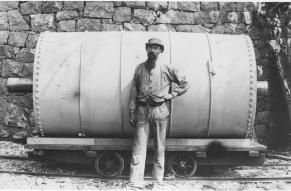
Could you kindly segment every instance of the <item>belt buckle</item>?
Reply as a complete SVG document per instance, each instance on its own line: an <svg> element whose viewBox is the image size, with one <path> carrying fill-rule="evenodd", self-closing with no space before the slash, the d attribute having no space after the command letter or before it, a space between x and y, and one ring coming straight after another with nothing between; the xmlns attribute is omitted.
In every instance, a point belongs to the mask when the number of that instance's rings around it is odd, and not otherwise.
<svg viewBox="0 0 291 191"><path fill-rule="evenodd" d="M143 107L146 107L148 104L148 102L139 102L139 105Z"/></svg>
<svg viewBox="0 0 291 191"><path fill-rule="evenodd" d="M150 100L149 105L155 107L159 106L163 104L163 102L157 102L151 101Z"/></svg>

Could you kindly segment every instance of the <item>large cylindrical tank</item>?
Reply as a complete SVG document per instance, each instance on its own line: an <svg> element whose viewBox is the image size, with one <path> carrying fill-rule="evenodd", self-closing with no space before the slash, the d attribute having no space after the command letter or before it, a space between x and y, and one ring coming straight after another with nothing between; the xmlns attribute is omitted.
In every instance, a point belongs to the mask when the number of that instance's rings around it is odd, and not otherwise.
<svg viewBox="0 0 291 191"><path fill-rule="evenodd" d="M165 50L159 58L160 63L164 63L176 68L185 75L190 84L190 89L183 95L168 104L171 112L167 134L169 138L245 138L252 130L254 121L256 105L256 68L255 57L252 43L249 37L245 35L229 35L168 32L126 32L95 32L73 33L58 33L46 32L40 35L37 45L35 56L33 84L33 93L36 123L40 130L42 136L63 137L76 137L80 136L93 137L131 137L134 129L128 123L128 107L129 91L135 68L140 63L146 60L145 44L149 38L158 37L165 43Z"/></svg>

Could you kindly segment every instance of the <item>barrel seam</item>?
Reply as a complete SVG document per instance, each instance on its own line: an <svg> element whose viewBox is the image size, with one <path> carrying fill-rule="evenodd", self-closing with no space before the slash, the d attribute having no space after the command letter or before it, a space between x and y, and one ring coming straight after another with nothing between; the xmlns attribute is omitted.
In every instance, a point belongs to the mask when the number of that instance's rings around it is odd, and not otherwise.
<svg viewBox="0 0 291 191"><path fill-rule="evenodd" d="M254 53L252 48L251 47L253 46L251 41L249 37L246 35L244 35L245 43L245 47L246 45L248 53L249 71L249 93L248 108L247 127L246 138L251 138L249 139L255 140L256 138L254 127L254 123L255 113L254 111L256 107L255 101L256 97L256 72L256 66Z"/></svg>
<svg viewBox="0 0 291 191"><path fill-rule="evenodd" d="M45 32L40 35L36 49L36 54L34 64L34 77L33 81L34 87L33 89L34 93L34 101L35 119L37 128L39 131L41 136L44 137L44 133L40 116L40 83L39 85L40 77L40 56L42 52L42 50L43 42L45 38L47 33Z"/></svg>
<svg viewBox="0 0 291 191"><path fill-rule="evenodd" d="M209 94L209 100L210 104L209 109L209 117L207 130L207 134L206 135L208 139L212 125L213 106L213 84L212 75L214 74L212 70L213 70L212 54L211 50L211 46L209 38L208 33L205 33L207 39L209 51L210 60L207 61L208 67L207 65L209 72L209 89L210 87Z"/></svg>
<svg viewBox="0 0 291 191"><path fill-rule="evenodd" d="M78 136L83 137L85 137L86 136L82 120L81 109L82 109L81 106L82 108L81 97L82 95L81 94L82 93L81 90L81 85L82 79L81 81L82 73L82 59L83 49L83 45L85 37L86 32L84 32L82 38L81 44L80 59L79 81L79 90L80 94L79 98L79 110L80 124L81 130L82 132L78 134Z"/></svg>

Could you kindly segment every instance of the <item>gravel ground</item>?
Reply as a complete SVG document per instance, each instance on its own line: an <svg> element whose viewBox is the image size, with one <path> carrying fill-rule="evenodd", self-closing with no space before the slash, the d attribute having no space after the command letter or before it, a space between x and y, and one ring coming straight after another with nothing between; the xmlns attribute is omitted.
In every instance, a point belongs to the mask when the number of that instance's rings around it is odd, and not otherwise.
<svg viewBox="0 0 291 191"><path fill-rule="evenodd" d="M132 189L126 186L127 181L115 180L107 180L101 181L96 179L74 178L67 178L41 177L26 175L0 174L0 189L26 189L49 190L53 189L72 190L128 190ZM225 181L165 181L164 185L157 190L291 190L291 182L277 181L262 183L241 182ZM226 167L202 167L198 169L196 176L233 177L263 177L272 176L276 177L281 176L291 176L291 167ZM33 161L10 160L6 159L0 159L0 169L3 170L36 172L55 173L80 174L88 173L94 173L94 169L87 167L71 165L64 165ZM7 155L26 156L29 150L25 149L23 145L4 141L0 141L0 155ZM279 163L287 162L276 159L267 159L265 164ZM156 190L151 187L151 182L147 180L145 190ZM288 150L284 150L285 156L290 156Z"/></svg>

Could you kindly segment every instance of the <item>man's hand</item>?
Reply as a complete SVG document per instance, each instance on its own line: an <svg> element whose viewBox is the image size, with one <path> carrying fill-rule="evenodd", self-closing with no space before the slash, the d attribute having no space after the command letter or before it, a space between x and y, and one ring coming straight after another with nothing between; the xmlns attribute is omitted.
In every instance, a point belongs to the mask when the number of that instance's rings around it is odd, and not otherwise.
<svg viewBox="0 0 291 191"><path fill-rule="evenodd" d="M131 111L130 110L129 117L129 122L132 127L135 128L136 119L135 114L135 112Z"/></svg>
<svg viewBox="0 0 291 191"><path fill-rule="evenodd" d="M167 94L167 95L163 97L166 101L171 100L175 97L171 94Z"/></svg>

